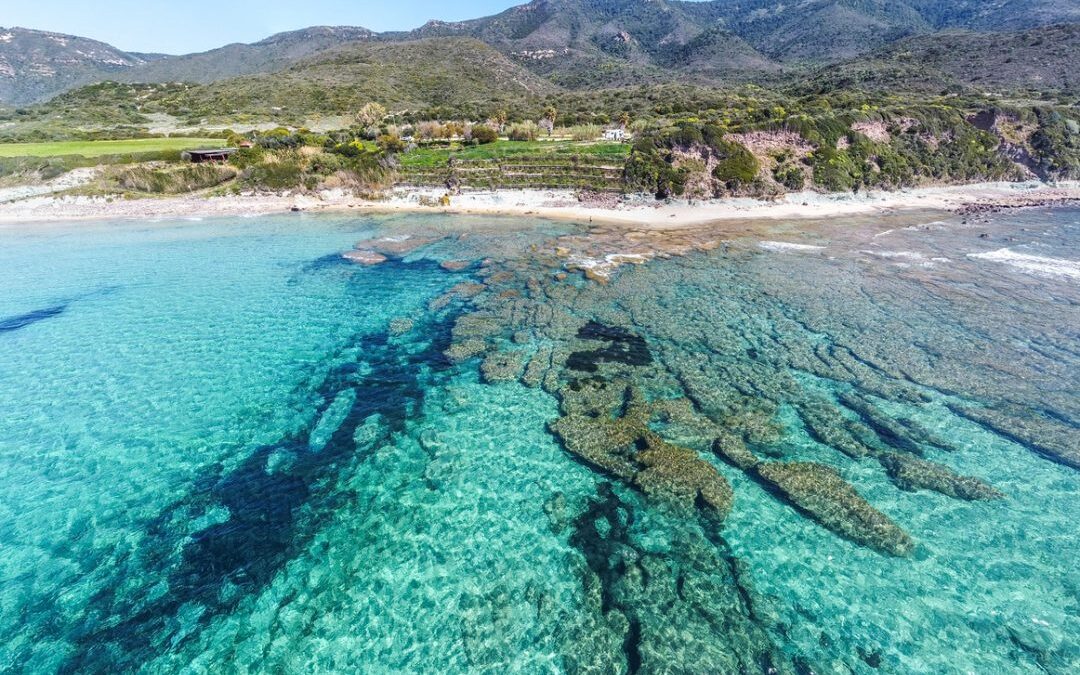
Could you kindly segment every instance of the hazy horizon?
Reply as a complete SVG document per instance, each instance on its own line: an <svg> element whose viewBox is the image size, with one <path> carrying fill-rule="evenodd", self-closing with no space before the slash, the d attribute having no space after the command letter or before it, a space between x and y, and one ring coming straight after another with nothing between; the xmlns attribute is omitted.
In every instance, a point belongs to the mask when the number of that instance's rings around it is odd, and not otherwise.
<svg viewBox="0 0 1080 675"><path fill-rule="evenodd" d="M182 5L124 0L104 0L91 4L68 0L44 0L40 2L6 8L0 22L5 27L18 27L74 35L98 40L128 52L180 54L204 51L237 42L255 42L274 34L318 25L359 26L380 32L415 29L430 20L458 21L497 13L527 0L472 0L466 3L447 4L430 0L410 0L389 4L369 1L313 0L302 4L267 1L254 10L226 3L192 0Z"/></svg>

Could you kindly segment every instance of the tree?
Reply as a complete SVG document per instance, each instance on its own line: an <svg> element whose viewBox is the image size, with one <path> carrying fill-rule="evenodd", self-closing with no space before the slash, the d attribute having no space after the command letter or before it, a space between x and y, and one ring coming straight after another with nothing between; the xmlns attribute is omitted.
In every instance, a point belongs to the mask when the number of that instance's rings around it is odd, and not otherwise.
<svg viewBox="0 0 1080 675"><path fill-rule="evenodd" d="M493 119L498 126L498 130L500 131L504 129L508 121L509 117L509 113L504 109L500 109L494 114Z"/></svg>
<svg viewBox="0 0 1080 675"><path fill-rule="evenodd" d="M630 115L626 112L621 112L618 118L618 122L621 128L626 129L629 127L630 121Z"/></svg>
<svg viewBox="0 0 1080 675"><path fill-rule="evenodd" d="M549 136L552 135L557 117L558 113L557 108L550 105L545 108L542 119L544 123L543 126L547 131Z"/></svg>
<svg viewBox="0 0 1080 675"><path fill-rule="evenodd" d="M384 120L388 114L385 107L375 102L370 102L363 105L356 115L356 120L359 125L366 128L376 125Z"/></svg>

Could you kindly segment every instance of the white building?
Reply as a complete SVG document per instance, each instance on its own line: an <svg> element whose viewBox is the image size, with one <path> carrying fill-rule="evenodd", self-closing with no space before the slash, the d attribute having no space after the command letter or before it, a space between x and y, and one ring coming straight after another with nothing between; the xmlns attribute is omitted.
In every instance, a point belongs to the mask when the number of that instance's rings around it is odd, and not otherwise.
<svg viewBox="0 0 1080 675"><path fill-rule="evenodd" d="M623 128L613 128L605 130L603 137L604 140L622 142L628 139L628 133Z"/></svg>

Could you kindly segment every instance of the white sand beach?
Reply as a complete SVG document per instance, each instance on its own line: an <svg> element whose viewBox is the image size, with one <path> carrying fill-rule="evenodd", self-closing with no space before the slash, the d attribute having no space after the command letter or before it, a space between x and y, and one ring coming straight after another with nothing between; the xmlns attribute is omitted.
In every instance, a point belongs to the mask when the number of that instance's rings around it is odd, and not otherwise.
<svg viewBox="0 0 1080 675"><path fill-rule="evenodd" d="M445 213L479 215L530 216L586 222L603 222L661 229L691 226L726 220L823 218L916 210L951 211L1027 207L1080 201L1080 182L1049 184L1031 182L1023 183L992 183L848 194L794 193L773 201L738 198L702 201L657 201L645 196L621 198L581 199L573 191L533 190L467 191L449 196L449 206L428 206L446 194L444 190L397 188L380 200L363 199L341 191L326 191L314 194L248 194L209 197L193 196L137 199L54 195L32 195L0 203L0 223L16 223L102 219L135 219L146 220L225 216L253 216L283 212L350 211L365 213L398 212Z"/></svg>

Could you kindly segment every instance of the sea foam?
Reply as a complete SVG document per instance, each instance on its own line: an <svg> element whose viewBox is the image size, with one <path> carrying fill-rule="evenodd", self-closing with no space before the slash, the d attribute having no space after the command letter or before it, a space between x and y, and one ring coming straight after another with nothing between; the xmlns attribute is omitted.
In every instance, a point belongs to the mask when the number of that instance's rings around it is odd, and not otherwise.
<svg viewBox="0 0 1080 675"><path fill-rule="evenodd" d="M758 244L761 249L777 252L794 251L815 251L824 250L825 246L792 243L788 242L770 241L763 241Z"/></svg>
<svg viewBox="0 0 1080 675"><path fill-rule="evenodd" d="M967 254L969 258L999 262L1029 273L1045 276L1060 277L1080 280L1080 261L1037 256L1013 251L1007 248L1003 248L995 251L975 254Z"/></svg>

